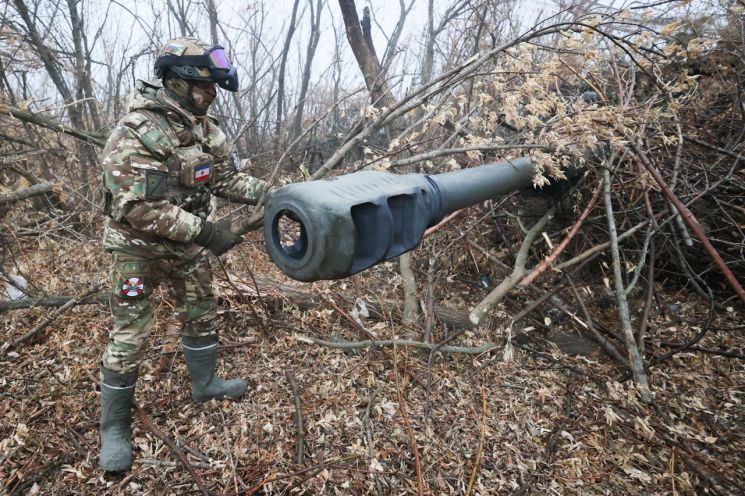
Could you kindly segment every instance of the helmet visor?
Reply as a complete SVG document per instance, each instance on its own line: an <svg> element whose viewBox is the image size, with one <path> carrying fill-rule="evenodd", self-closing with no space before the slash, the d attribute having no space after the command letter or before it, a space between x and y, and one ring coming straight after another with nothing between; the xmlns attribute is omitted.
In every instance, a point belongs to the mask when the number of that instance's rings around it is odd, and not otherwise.
<svg viewBox="0 0 745 496"><path fill-rule="evenodd" d="M218 69L229 69L232 65L225 51L222 47L214 47L208 52L208 56L210 60L212 66Z"/></svg>

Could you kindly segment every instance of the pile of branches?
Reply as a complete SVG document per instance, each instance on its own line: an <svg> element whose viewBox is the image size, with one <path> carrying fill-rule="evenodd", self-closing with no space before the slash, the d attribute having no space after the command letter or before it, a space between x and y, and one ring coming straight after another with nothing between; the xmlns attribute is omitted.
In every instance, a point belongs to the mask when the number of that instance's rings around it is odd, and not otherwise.
<svg viewBox="0 0 745 496"><path fill-rule="evenodd" d="M687 20L658 25L648 21L649 12L634 8L619 12L593 12L581 15L561 14L538 25L525 34L485 50L474 44L472 58L444 70L443 74L396 102L385 82L367 83L373 98L365 113L365 128L350 138L312 177L319 178L338 166L346 153L362 142L365 157L346 168L435 173L530 154L536 167L534 206L502 201L491 210L515 219L525 235L509 241L502 235L505 249L519 245L511 270L497 269L503 279L470 312L471 323L481 324L505 297L541 278L556 289L556 274L602 254L605 265L589 264L584 272L572 271L584 287L602 279L617 308L618 326L603 335L593 328L590 314L584 326L612 357L629 367L644 400L652 401L645 368L699 343L709 326L685 342L675 344L672 351L645 361L645 340L652 312L665 313L658 294L663 287L674 292L692 289L708 303L710 321L715 308L731 309L735 303L745 302L745 293L736 275L744 266L742 147L742 74L741 14L728 11L724 26ZM450 251L468 236L451 232L444 249L431 248L429 263L418 267L428 278L428 295L432 298L433 276L442 256L464 260ZM511 257L493 257L494 241L479 246L493 265ZM432 336L429 320L424 329L425 340ZM545 249L536 250L541 239L547 240ZM411 279L403 262L402 278ZM374 140L383 131L389 140Z"/></svg>

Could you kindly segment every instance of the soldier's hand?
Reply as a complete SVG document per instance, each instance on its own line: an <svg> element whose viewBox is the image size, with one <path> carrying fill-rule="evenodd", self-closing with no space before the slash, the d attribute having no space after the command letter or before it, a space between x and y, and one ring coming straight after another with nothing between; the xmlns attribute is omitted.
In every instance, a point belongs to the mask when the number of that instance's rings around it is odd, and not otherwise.
<svg viewBox="0 0 745 496"><path fill-rule="evenodd" d="M242 237L234 233L229 229L230 223L222 222L214 223L210 221L205 221L201 231L194 240L195 243L211 250L214 254L218 256L226 252L243 241Z"/></svg>

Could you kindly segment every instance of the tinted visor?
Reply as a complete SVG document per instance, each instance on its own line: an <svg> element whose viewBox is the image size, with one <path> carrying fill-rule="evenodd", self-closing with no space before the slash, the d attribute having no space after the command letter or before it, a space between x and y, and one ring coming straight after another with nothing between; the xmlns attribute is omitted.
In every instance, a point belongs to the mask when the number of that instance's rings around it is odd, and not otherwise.
<svg viewBox="0 0 745 496"><path fill-rule="evenodd" d="M212 67L219 69L229 69L232 65L225 51L222 47L214 47L208 52L208 56L210 60Z"/></svg>

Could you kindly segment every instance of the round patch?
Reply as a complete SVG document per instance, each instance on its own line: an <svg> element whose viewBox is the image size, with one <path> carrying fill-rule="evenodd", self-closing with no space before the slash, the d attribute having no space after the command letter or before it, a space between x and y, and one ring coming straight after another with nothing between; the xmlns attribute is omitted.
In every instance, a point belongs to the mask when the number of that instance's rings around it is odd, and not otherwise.
<svg viewBox="0 0 745 496"><path fill-rule="evenodd" d="M142 294L144 290L144 282L138 277L130 277L124 281L121 292L124 296L131 297L136 297Z"/></svg>

